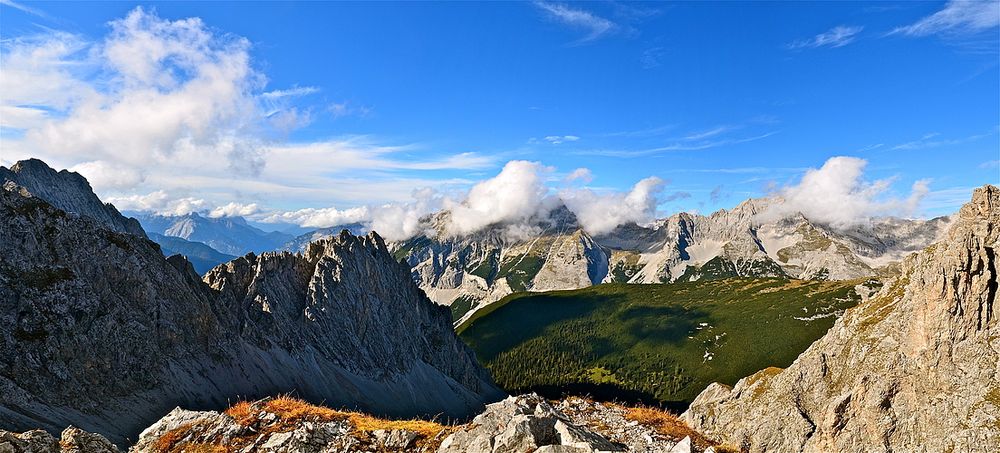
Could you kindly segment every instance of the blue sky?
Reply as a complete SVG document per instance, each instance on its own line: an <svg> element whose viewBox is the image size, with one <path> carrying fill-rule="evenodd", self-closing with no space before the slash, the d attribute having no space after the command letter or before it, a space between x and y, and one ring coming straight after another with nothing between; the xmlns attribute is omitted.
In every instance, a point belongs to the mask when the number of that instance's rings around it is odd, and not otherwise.
<svg viewBox="0 0 1000 453"><path fill-rule="evenodd" d="M916 216L952 212L976 185L1000 182L1000 28L1000 3L890 2L757 3L728 2L628 3L607 2L379 3L9 3L0 5L7 107L0 137L3 165L32 154L90 176L101 195L131 207L156 209L186 199L199 209L255 204L254 214L302 209L346 208L412 200L412 190L427 186L444 193L459 193L499 172L509 160L539 161L550 190L584 184L596 193L627 192L637 181L654 175L665 183L656 203L659 214L685 210L706 212L798 184L807 168L819 168L832 156L853 156L868 162L858 184L892 183L877 195L885 199L909 197L914 183L925 179L929 188ZM96 93L95 109L106 111L136 93L169 95L200 75L200 66L236 54L245 55L246 70L233 76L236 98L204 100L226 108L179 120L170 131L106 121L70 123L86 111L87 99L56 99L21 78L61 77L60 89ZM150 62L124 61L113 45L150 55L140 44L143 36L180 43L203 38L210 57L154 61L156 70L174 72L174 80L161 82L140 73ZM80 131L108 126L108 141L128 136L117 152L79 144ZM224 156L197 164L178 156L211 154L222 148ZM588 168L591 176L567 183L563 177L577 168ZM271 150L276 148L314 149L308 156ZM198 26L179 27L185 18L200 18ZM139 6L142 17L124 24ZM333 157L313 160L318 152Z"/></svg>

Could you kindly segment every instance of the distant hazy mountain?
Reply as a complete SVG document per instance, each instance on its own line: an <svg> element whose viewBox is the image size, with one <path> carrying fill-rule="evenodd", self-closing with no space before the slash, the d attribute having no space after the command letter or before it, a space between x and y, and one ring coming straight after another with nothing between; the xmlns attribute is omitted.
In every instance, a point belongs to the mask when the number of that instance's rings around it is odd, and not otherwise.
<svg viewBox="0 0 1000 453"><path fill-rule="evenodd" d="M203 243L190 241L178 237L166 236L155 233L148 233L149 238L159 244L164 255L169 256L176 254L184 255L188 259L199 274L203 274L217 265L230 261L236 258L236 256L224 254Z"/></svg>
<svg viewBox="0 0 1000 453"><path fill-rule="evenodd" d="M284 244L293 239L291 235L279 232L266 232L250 225L241 217L208 218L195 213L179 216L167 216L141 212L129 212L129 214L135 216L146 231L170 237L177 237L190 241L201 242L222 253L239 256L251 252L257 253L280 249Z"/></svg>
<svg viewBox="0 0 1000 453"><path fill-rule="evenodd" d="M445 305L460 300L474 310L516 291L537 291L580 288L604 282L652 283L733 277L781 277L840 280L874 275L901 258L930 244L950 221L946 216L930 220L879 219L845 232L811 221L800 214L762 223L759 216L774 199L749 199L730 210L721 210L709 215L679 213L646 226L626 224L605 235L595 236L582 229L569 209L559 209L512 236L508 225L498 225L462 238L424 235L390 245L397 259L405 260L413 269L414 280L436 301ZM449 214L443 211L426 220L432 230L443 231Z"/></svg>

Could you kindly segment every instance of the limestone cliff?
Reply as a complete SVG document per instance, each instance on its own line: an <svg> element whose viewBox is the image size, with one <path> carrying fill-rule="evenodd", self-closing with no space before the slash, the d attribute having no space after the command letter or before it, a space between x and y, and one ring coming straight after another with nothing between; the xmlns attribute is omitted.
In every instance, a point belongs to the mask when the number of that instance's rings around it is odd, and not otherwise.
<svg viewBox="0 0 1000 453"><path fill-rule="evenodd" d="M988 452L1000 444L1000 324L996 317L997 273L997 247L1000 234L1000 190L989 185L976 189L971 202L962 207L943 240L904 260L901 275L864 303L848 311L823 338L817 341L787 369L768 368L739 381L733 388L714 383L697 398L683 417L695 430L753 452L774 451L837 451Z"/></svg>

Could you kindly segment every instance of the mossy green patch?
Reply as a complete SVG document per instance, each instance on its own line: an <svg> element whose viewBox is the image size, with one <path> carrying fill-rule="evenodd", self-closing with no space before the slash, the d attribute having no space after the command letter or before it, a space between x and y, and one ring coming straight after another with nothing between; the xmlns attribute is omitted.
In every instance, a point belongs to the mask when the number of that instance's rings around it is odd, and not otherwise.
<svg viewBox="0 0 1000 453"><path fill-rule="evenodd" d="M858 304L859 298L852 289L858 282L826 282L777 279L728 279L669 284L604 284L578 290L514 294L481 309L456 329L501 386L511 392L547 388L572 389L581 384L612 386L623 393L662 403L689 402L712 381L732 385L740 378L771 367L785 367L831 327L836 317L831 315Z"/></svg>

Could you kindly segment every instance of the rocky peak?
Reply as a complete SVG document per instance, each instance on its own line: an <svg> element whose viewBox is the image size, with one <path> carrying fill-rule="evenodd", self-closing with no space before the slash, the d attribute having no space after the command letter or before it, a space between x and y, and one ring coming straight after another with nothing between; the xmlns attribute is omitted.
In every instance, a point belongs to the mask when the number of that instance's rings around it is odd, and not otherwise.
<svg viewBox="0 0 1000 453"><path fill-rule="evenodd" d="M90 217L104 224L110 229L119 232L132 234L142 237L146 237L145 233L136 219L124 217L113 205L103 203L94 192L88 181L78 173L64 170L58 172L39 159L29 159L15 163L10 169L0 166L0 184L9 181L25 188L29 192L64 211Z"/></svg>
<svg viewBox="0 0 1000 453"><path fill-rule="evenodd" d="M431 303L409 277L408 270L392 258L381 238L374 234L360 238L345 234L317 242L305 254L279 253L249 254L212 270L202 282L181 257L164 258L155 243L135 235L117 233L91 217L70 215L39 198L0 189L0 427L19 429L43 428L55 433L71 424L123 443L172 407L220 408L236 397L254 398L294 391L305 399L395 416L438 414L463 418L501 395L470 351L452 332L449 310Z"/></svg>
<svg viewBox="0 0 1000 453"><path fill-rule="evenodd" d="M714 383L695 400L683 417L697 430L750 451L989 451L1000 442L1000 339L996 314L997 272L996 250L1000 233L1000 191L989 184L975 191L971 201L962 207L942 240L903 261L901 275L889 283L877 294L846 313L825 336L816 342L787 369L768 368L739 381L733 388Z"/></svg>

